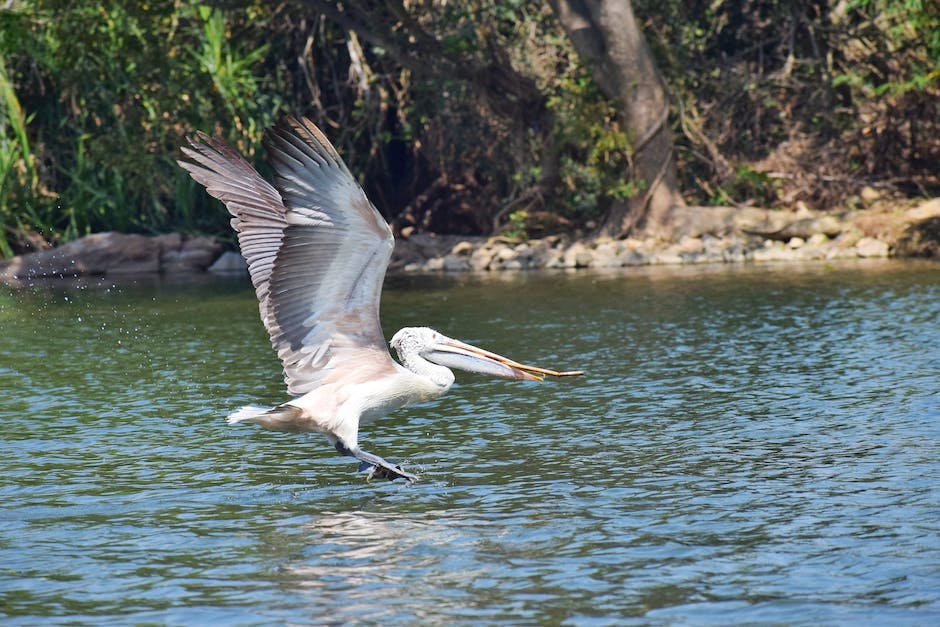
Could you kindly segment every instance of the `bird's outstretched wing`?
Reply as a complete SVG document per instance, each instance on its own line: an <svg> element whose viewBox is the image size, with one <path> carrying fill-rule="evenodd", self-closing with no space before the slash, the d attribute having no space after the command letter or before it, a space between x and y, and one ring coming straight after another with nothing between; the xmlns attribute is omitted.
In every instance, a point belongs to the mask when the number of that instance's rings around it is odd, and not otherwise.
<svg viewBox="0 0 940 627"><path fill-rule="evenodd" d="M204 186L209 194L223 202L232 215L231 226L236 231L241 251L248 264L249 272L261 306L262 319L266 318L267 299L271 272L276 253L279 248L287 222L285 216L287 210L278 191L259 175L255 169L235 150L222 140L212 138L201 132L187 139L191 147L182 147L182 151L192 162L179 160L178 164L190 173L193 179Z"/></svg>
<svg viewBox="0 0 940 627"><path fill-rule="evenodd" d="M264 143L276 172L276 191L228 145L199 134L184 153L203 167L181 163L213 195L224 202L230 213L260 301L261 315L284 369L286 383L291 394L303 394L322 384L332 371L346 367L394 368L379 324L379 307L382 284L394 244L390 228L366 196L326 137L308 120L289 118L266 134Z"/></svg>

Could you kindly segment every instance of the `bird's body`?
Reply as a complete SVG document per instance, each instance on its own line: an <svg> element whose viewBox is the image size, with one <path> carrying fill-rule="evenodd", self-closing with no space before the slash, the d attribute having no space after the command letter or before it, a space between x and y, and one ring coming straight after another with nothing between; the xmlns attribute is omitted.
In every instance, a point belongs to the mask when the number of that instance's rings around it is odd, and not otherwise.
<svg viewBox="0 0 940 627"><path fill-rule="evenodd" d="M379 322L379 306L382 284L394 244L391 229L368 199L328 140L311 121L290 118L265 136L265 145L277 174L275 187L269 184L236 151L222 141L198 133L182 151L191 160L178 163L227 206L259 301L260 315L284 368L285 381L293 399L274 408L244 407L228 416L229 423L250 422L278 431L323 433L341 454L355 456L372 475L413 480L417 477L358 447L358 428L406 405L433 399L447 392L455 380L451 367L508 378L541 379L544 374L563 376L580 372L562 373L524 365L445 336L427 327L401 329L391 340L402 364L390 358Z"/></svg>

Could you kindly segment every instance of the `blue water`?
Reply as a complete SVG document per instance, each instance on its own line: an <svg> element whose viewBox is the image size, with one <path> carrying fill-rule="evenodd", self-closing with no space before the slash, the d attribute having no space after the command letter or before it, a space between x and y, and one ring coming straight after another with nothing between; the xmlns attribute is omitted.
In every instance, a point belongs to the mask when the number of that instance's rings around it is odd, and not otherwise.
<svg viewBox="0 0 940 627"><path fill-rule="evenodd" d="M877 261L834 265L631 269L612 274L591 273L392 278L383 299L385 335L404 325L426 325L525 362L589 371L585 377L536 384L462 376L446 398L405 410L364 430L363 446L423 476L419 484L366 483L350 459L338 457L322 438L225 425L224 414L245 403L275 404L287 398L250 289L243 281L52 284L0 294L0 615L11 624L434 624L699 625L940 624L940 265Z"/></svg>

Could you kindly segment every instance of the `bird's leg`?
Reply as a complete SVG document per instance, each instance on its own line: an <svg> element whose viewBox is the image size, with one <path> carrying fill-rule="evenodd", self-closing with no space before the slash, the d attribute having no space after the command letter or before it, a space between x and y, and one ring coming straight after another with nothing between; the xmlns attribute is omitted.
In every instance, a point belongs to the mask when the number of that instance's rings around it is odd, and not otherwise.
<svg viewBox="0 0 940 627"><path fill-rule="evenodd" d="M359 469L361 471L371 468L367 479L380 478L392 481L398 478L403 478L412 483L417 481L418 477L403 470L401 466L392 464L379 456L365 451L358 447L350 448L339 439L334 446L341 455L353 457L361 461Z"/></svg>

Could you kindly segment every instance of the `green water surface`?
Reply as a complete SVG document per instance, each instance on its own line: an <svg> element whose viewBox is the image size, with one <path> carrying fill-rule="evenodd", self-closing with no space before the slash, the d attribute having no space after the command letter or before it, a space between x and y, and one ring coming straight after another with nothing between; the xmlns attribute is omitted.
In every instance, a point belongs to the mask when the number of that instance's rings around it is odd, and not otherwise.
<svg viewBox="0 0 940 627"><path fill-rule="evenodd" d="M226 426L224 415L245 403L273 404L286 400L279 369L257 316L254 296L245 280L87 282L0 292L0 615L12 624L346 624L431 625L940 624L940 265L880 262L836 265L633 269L611 274L571 273L391 278L382 297L386 337L402 326L426 325L525 362L589 372L585 377L536 383L463 376L444 399L401 411L362 432L363 445L423 476L418 484L366 483L351 460L337 456L322 437Z"/></svg>

